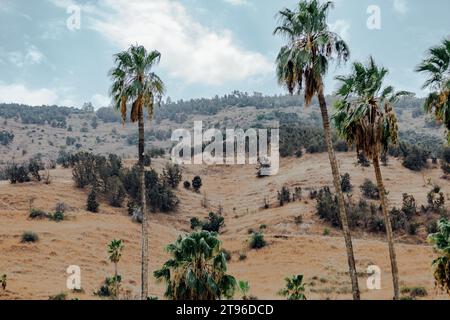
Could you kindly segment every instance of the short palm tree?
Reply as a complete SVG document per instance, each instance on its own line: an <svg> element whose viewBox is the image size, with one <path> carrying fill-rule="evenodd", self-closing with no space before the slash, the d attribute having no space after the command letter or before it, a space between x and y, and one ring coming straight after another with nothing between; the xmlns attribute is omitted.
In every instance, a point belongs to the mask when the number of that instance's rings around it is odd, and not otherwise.
<svg viewBox="0 0 450 320"><path fill-rule="evenodd" d="M286 283L286 287L284 289L280 290L278 294L285 297L289 300L307 300L305 293L305 285L303 282L304 275L297 275L290 278L285 278Z"/></svg>
<svg viewBox="0 0 450 320"><path fill-rule="evenodd" d="M123 241L121 240L117 240L113 239L108 245L108 249L109 259L113 264L114 262L114 277L115 291L115 295L117 295L119 291L119 283L118 268L118 264L122 255L123 247L124 249Z"/></svg>
<svg viewBox="0 0 450 320"><path fill-rule="evenodd" d="M442 217L438 224L438 232L434 234L429 235L429 241L434 245L436 250L442 255L434 260L432 264L434 269L434 274L436 285L450 294L450 221Z"/></svg>
<svg viewBox="0 0 450 320"><path fill-rule="evenodd" d="M159 280L165 281L167 288L165 294L166 298L174 300L217 300L224 297L229 298L233 297L237 284L235 278L226 274L227 268L225 255L220 249L220 242L217 238L216 234L205 231L200 231L184 236L180 236L175 243L171 244L166 248L172 257L166 262L160 270L154 272L154 276Z"/></svg>
<svg viewBox="0 0 450 320"><path fill-rule="evenodd" d="M296 10L285 9L279 12L279 25L274 31L274 35L280 35L285 37L287 44L281 48L276 61L277 67L277 75L280 85L285 86L291 94L299 93L304 89L305 104L309 106L313 97L317 95L322 116L325 140L328 152L335 190L338 195L340 220L343 231L346 246L353 296L354 300L360 299L360 295L351 236L348 225L348 221L343 194L341 189L340 174L333 146L328 111L324 93L323 78L327 72L330 61L335 59L339 62L347 61L349 57L349 49L345 42L335 33L330 31L327 24L327 17L333 2L326 2L322 4L317 0L299 1Z"/></svg>
<svg viewBox="0 0 450 320"><path fill-rule="evenodd" d="M425 110L429 113L434 113L437 120L444 123L448 134L447 138L450 143L450 39L445 39L441 45L431 48L428 53L428 57L417 67L416 71L427 74L428 78L423 87L432 90L425 102Z"/></svg>
<svg viewBox="0 0 450 320"><path fill-rule="evenodd" d="M387 69L378 67L371 57L368 66L358 62L353 64L353 72L348 76L341 76L336 78L343 83L337 92L340 97L335 106L337 110L333 118L339 134L350 144L355 144L358 153L362 152L373 161L375 173L380 195L382 211L384 216L392 270L394 289L394 299L399 299L399 288L398 271L391 222L387 206L386 193L380 167L380 157L382 152L386 152L389 145L397 143L398 128L396 116L392 105L402 96L411 94L407 92L395 92L393 86L383 87L383 81L388 73Z"/></svg>
<svg viewBox="0 0 450 320"><path fill-rule="evenodd" d="M242 296L242 300L249 300L249 298L248 294L250 290L250 286L248 281L239 281L238 286L240 293L241 291Z"/></svg>
<svg viewBox="0 0 450 320"><path fill-rule="evenodd" d="M121 240L112 240L108 245L108 249L109 259L113 264L114 262L115 272L115 277L117 277L118 273L118 264L122 255L122 252L124 248L123 241Z"/></svg>
<svg viewBox="0 0 450 320"><path fill-rule="evenodd" d="M141 282L141 299L146 299L148 296L148 222L146 206L144 152L145 145L144 138L144 110L147 111L150 119L152 118L155 104L159 102L165 91L164 83L156 74L152 72L152 68L159 63L161 56L159 52L155 51L148 52L143 46L132 46L127 50L115 55L115 67L110 71L110 75L113 82L111 89L111 93L116 109L121 113L124 124L127 118L128 110L130 113L130 119L133 123L138 122L139 137L138 150L139 165L140 171L139 177L140 185L140 203L142 218Z"/></svg>

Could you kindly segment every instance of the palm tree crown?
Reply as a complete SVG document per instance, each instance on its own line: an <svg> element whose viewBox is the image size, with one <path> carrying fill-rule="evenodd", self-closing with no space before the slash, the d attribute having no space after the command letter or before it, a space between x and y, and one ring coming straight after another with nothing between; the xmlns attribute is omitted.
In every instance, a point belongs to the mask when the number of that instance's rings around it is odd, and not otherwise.
<svg viewBox="0 0 450 320"><path fill-rule="evenodd" d="M379 155L382 151L386 151L390 143L397 144L398 138L398 128L396 116L393 110L393 104L402 96L411 94L405 91L396 92L392 86L383 87L383 81L388 73L388 69L378 67L372 57L367 65L357 62L353 64L353 72L348 76L340 76L336 78L343 84L338 90L337 94L342 98L336 102L335 107L337 110L333 117L334 122L338 132L343 137L351 144L355 144L358 152L362 151L368 157L372 159L374 155Z"/></svg>
<svg viewBox="0 0 450 320"><path fill-rule="evenodd" d="M127 107L130 102L131 106L130 120L134 122L138 121L140 112L145 108L152 119L154 103L160 101L165 91L165 87L163 82L156 74L152 72L152 68L159 63L161 55L158 51L153 51L149 52L142 46L131 46L128 50L114 55L116 66L110 71L110 75L113 81L111 88L111 92L116 110L120 111L122 116L123 122L125 122L127 117Z"/></svg>
<svg viewBox="0 0 450 320"><path fill-rule="evenodd" d="M428 78L422 88L427 88L432 90L425 102L425 109L429 114L434 112L437 120L443 122L448 130L450 130L450 39L445 39L441 45L431 48L428 53L428 57L417 67L416 71L427 74ZM450 132L448 135L448 139L450 142Z"/></svg>
<svg viewBox="0 0 450 320"><path fill-rule="evenodd" d="M220 242L217 238L215 233L211 233L207 231L199 231L186 236L180 236L175 243L171 244L166 248L172 257L164 264L162 268L154 273L155 277L160 280L164 280L168 286L165 295L168 299L179 300L212 300L221 299L222 297L231 298L234 294L237 283L234 277L226 274L227 269L226 260L224 253L220 251Z"/></svg>
<svg viewBox="0 0 450 320"><path fill-rule="evenodd" d="M285 9L279 12L279 26L274 30L274 34L278 34L287 38L288 44L282 47L277 58L277 75L279 83L287 87L288 91L292 94L295 92L300 93L305 87L305 99L306 105L309 105L313 97L319 90L322 86L322 77L327 72L329 60L335 58L339 61L347 61L349 57L349 49L346 43L335 33L330 31L327 24L327 17L329 9L333 6L332 2L326 2L321 4L316 0L302 1L298 4L297 10L293 11L289 9Z"/></svg>
<svg viewBox="0 0 450 320"><path fill-rule="evenodd" d="M123 241L121 240L112 240L111 243L108 244L108 252L110 261L114 263L118 263L120 260L122 253L123 247L124 249Z"/></svg>

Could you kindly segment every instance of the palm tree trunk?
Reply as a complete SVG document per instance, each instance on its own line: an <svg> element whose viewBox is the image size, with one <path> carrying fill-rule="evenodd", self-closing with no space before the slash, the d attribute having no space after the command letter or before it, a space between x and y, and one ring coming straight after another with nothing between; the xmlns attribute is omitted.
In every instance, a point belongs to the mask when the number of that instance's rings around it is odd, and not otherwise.
<svg viewBox="0 0 450 320"><path fill-rule="evenodd" d="M344 196L341 187L341 179L339 170L333 147L330 125L326 102L322 87L318 94L319 103L322 117L325 139L331 167L332 171L334 187L338 196L339 210L339 215L344 236L347 254L350 275L352 286L353 300L360 300L360 292L359 290L357 274L351 236L348 224L348 218L346 210Z"/></svg>
<svg viewBox="0 0 450 320"><path fill-rule="evenodd" d="M399 280L398 269L393 237L392 227L390 215L387 209L387 203L386 194L381 172L379 160L379 156L377 154L373 156L373 163L376 176L377 183L380 195L382 211L384 217L387 237L389 249L390 258L392 275L393 279L394 295L394 300L399 300Z"/></svg>
<svg viewBox="0 0 450 320"><path fill-rule="evenodd" d="M115 269L115 298L119 297L118 296L119 290L118 273L118 263L116 262L114 263Z"/></svg>
<svg viewBox="0 0 450 320"><path fill-rule="evenodd" d="M148 295L148 226L146 206L145 174L144 157L144 148L145 144L144 137L145 139L144 130L144 122L143 111L140 109L138 118L139 134L139 162L140 202L142 217L142 228L141 261L141 299L143 300L147 299Z"/></svg>

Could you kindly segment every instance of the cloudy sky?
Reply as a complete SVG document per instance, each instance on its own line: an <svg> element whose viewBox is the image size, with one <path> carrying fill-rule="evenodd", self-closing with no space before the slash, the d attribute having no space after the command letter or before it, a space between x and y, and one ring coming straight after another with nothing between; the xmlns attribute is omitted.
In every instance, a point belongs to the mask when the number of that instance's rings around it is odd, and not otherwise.
<svg viewBox="0 0 450 320"><path fill-rule="evenodd" d="M272 94L282 93L276 82L274 72L274 59L284 40L271 35L277 20L273 16L284 7L294 8L296 0L33 0L0 0L0 102L23 102L32 105L55 104L79 107L89 100L97 107L107 105L109 84L107 74L112 65L112 55L136 43L143 44L149 49L158 49L162 54L161 64L156 70L167 84L169 96L173 99L185 99L226 94L234 90ZM329 20L330 27L341 34L350 45L353 59L364 60L372 54L379 63L390 69L390 83L400 89L411 90L422 96L421 84L423 79L412 71L428 48L450 35L450 2L446 0L338 0ZM336 89L333 77L347 71L345 66L338 69L332 67L326 83L328 93ZM379 8L379 29L368 28L367 22ZM77 8L81 9L78 29Z"/></svg>

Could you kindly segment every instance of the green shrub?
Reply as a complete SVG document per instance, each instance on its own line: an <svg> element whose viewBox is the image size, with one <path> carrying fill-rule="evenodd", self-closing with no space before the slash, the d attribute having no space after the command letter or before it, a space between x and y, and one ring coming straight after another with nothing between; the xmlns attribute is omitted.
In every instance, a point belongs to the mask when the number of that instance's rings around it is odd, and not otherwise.
<svg viewBox="0 0 450 320"><path fill-rule="evenodd" d="M378 200L380 199L380 195L378 187L371 181L368 179L366 179L364 183L360 187L361 191L366 198L374 200Z"/></svg>
<svg viewBox="0 0 450 320"><path fill-rule="evenodd" d="M302 275L297 275L290 278L285 278L286 284L285 288L279 291L278 294L281 296L285 297L289 300L293 301L294 300L305 300L307 299L305 293L305 285L303 282L304 276Z"/></svg>
<svg viewBox="0 0 450 320"><path fill-rule="evenodd" d="M215 212L210 212L208 218L203 224L202 229L206 231L219 233L220 229L224 224L224 217L214 213Z"/></svg>
<svg viewBox="0 0 450 320"><path fill-rule="evenodd" d="M404 151L404 155L406 153L405 157L403 161L403 166L413 171L420 171L424 168L425 168L427 164L427 160L429 153L426 151L419 148L415 146L412 147L412 148L406 151Z"/></svg>
<svg viewBox="0 0 450 320"><path fill-rule="evenodd" d="M247 257L246 253L242 252L240 252L239 255L239 261L243 261L247 259Z"/></svg>
<svg viewBox="0 0 450 320"><path fill-rule="evenodd" d="M316 208L318 216L322 219L331 223L334 227L340 226L340 222L338 214L339 210L338 201L337 196L333 195L328 187L323 187L325 188L320 189L317 194L316 201L317 201Z"/></svg>
<svg viewBox="0 0 450 320"><path fill-rule="evenodd" d="M253 233L250 239L249 245L251 249L260 249L266 246L267 243L266 242L264 239L264 235L262 233L256 232L257 233Z"/></svg>
<svg viewBox="0 0 450 320"><path fill-rule="evenodd" d="M49 296L48 300L52 300L61 301L67 300L67 294L65 293L60 293L55 295Z"/></svg>
<svg viewBox="0 0 450 320"><path fill-rule="evenodd" d="M185 189L190 189L191 185L192 184L188 181L184 181L183 185Z"/></svg>
<svg viewBox="0 0 450 320"><path fill-rule="evenodd" d="M99 204L97 201L97 197L95 189L93 188L89 194L87 200L87 211L94 213L97 213L99 208Z"/></svg>
<svg viewBox="0 0 450 320"><path fill-rule="evenodd" d="M198 218L194 217L190 219L190 223L192 231L193 230L195 230L199 228L202 228L203 224Z"/></svg>
<svg viewBox="0 0 450 320"><path fill-rule="evenodd" d="M338 152L348 152L349 150L349 148L347 142L342 140L338 140L334 145L334 150Z"/></svg>
<svg viewBox="0 0 450 320"><path fill-rule="evenodd" d="M101 286L94 294L100 297L116 297L117 295L117 289L120 284L123 278L119 275L111 277L107 277Z"/></svg>
<svg viewBox="0 0 450 320"><path fill-rule="evenodd" d="M429 234L433 234L438 232L438 225L437 221L432 221L428 223L426 227L428 235Z"/></svg>
<svg viewBox="0 0 450 320"><path fill-rule="evenodd" d="M423 287L412 287L410 293L411 297L415 298L418 297L424 297L428 295L428 294L427 290Z"/></svg>
<svg viewBox="0 0 450 320"><path fill-rule="evenodd" d="M106 194L109 204L114 207L122 207L126 194L126 191L121 180L117 176L113 176L113 177L108 178L106 186Z"/></svg>
<svg viewBox="0 0 450 320"><path fill-rule="evenodd" d="M180 183L182 179L182 172L180 166L176 164L170 164L169 162L163 170L163 176L162 174L163 179L169 186L173 188L177 188Z"/></svg>
<svg viewBox="0 0 450 320"><path fill-rule="evenodd" d="M351 178L349 173L345 173L345 174L341 176L341 186L342 192L347 193L352 191L353 187L351 183Z"/></svg>
<svg viewBox="0 0 450 320"><path fill-rule="evenodd" d="M280 191L278 191L277 199L278 198L280 206L282 206L286 203L289 203L291 200L290 191L288 187L284 185Z"/></svg>
<svg viewBox="0 0 450 320"><path fill-rule="evenodd" d="M54 213L49 215L49 219L56 222L60 222L64 220L65 218L65 214L62 212L58 211Z"/></svg>
<svg viewBox="0 0 450 320"><path fill-rule="evenodd" d="M436 212L443 208L445 204L445 198L440 186L436 186L427 194L427 198L428 208Z"/></svg>
<svg viewBox="0 0 450 320"><path fill-rule="evenodd" d="M39 239L38 235L36 233L29 231L25 232L24 232L21 237L21 242L24 243L34 243L38 241Z"/></svg>
<svg viewBox="0 0 450 320"><path fill-rule="evenodd" d="M417 208L415 198L411 195L404 193L403 195L403 199L402 210L406 215L408 218L409 219L410 219L417 214Z"/></svg>
<svg viewBox="0 0 450 320"><path fill-rule="evenodd" d="M29 218L32 219L43 219L48 217L48 214L45 212L41 210L32 208L30 211Z"/></svg>
<svg viewBox="0 0 450 320"><path fill-rule="evenodd" d="M364 153L363 152L359 152L357 156L358 162L357 160L358 165L362 166L363 167L368 167L370 166L370 162L367 159Z"/></svg>
<svg viewBox="0 0 450 320"><path fill-rule="evenodd" d="M202 187L202 180L200 176L196 176L192 181L192 186L194 190L194 191L199 192L201 187Z"/></svg>

